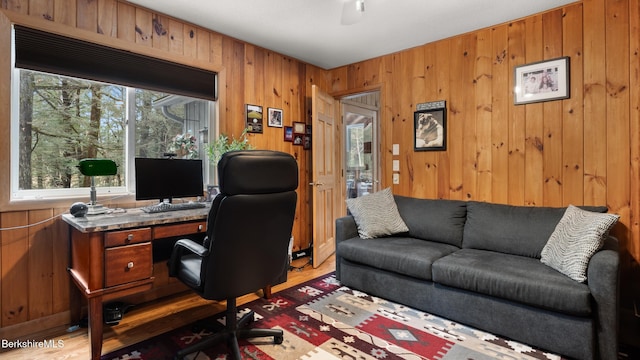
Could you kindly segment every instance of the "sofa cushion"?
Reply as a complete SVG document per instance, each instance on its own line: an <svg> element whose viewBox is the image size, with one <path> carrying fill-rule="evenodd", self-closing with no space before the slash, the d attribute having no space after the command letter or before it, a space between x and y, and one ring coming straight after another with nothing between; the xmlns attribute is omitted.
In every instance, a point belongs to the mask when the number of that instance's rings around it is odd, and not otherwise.
<svg viewBox="0 0 640 360"><path fill-rule="evenodd" d="M560 273L543 264L539 260L522 256L503 254L489 251L470 249L463 249L437 260L432 266L433 270L433 281L440 284L522 303L529 305L572 315L587 316L591 314L591 295L587 285L572 280Z"/></svg>
<svg viewBox="0 0 640 360"><path fill-rule="evenodd" d="M457 200L431 199L420 199L395 195L395 200L400 214L409 229L409 236L417 238L445 243L461 247L466 216L466 202Z"/></svg>
<svg viewBox="0 0 640 360"><path fill-rule="evenodd" d="M602 246L610 230L618 220L620 216L613 214L600 214L582 210L574 206L570 205L550 237L541 254L541 262L555 269L576 281L583 282L587 280L587 268L590 259Z"/></svg>
<svg viewBox="0 0 640 360"><path fill-rule="evenodd" d="M540 258L542 250L567 208L516 206L470 201L467 205L467 218L464 230L462 248L491 250L509 254ZM582 207L586 210L600 212L607 212L607 207Z"/></svg>
<svg viewBox="0 0 640 360"><path fill-rule="evenodd" d="M393 195L390 188L385 189L374 193L351 199L346 200L347 206L354 218L357 225L359 236L365 239L407 232L408 228L399 214Z"/></svg>
<svg viewBox="0 0 640 360"><path fill-rule="evenodd" d="M431 280L432 271L431 266L434 261L459 249L455 246L405 237L388 237L384 238L368 239L354 238L337 243L336 252L339 257L376 268L401 274L425 280Z"/></svg>

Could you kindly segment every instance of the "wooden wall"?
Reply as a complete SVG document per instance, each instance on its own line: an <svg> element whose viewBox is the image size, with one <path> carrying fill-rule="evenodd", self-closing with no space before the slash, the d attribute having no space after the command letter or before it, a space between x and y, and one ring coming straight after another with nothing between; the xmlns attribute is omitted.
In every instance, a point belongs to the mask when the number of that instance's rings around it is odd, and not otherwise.
<svg viewBox="0 0 640 360"><path fill-rule="evenodd" d="M393 186L393 193L421 197L488 201L507 204L536 206L607 205L611 212L622 215L614 232L622 244L626 269L635 268L640 257L640 54L640 6L638 0L587 0L561 8L472 32L419 47L331 70L332 93L343 94L378 85L382 90L382 167L385 186ZM513 105L514 66L562 56L570 56L570 99L517 106ZM413 115L417 103L447 100L448 128L447 152L414 152L412 147L414 130ZM390 164L393 159L400 160L400 185L392 185ZM394 143L401 144L401 156L392 156L391 149Z"/></svg>
<svg viewBox="0 0 640 360"><path fill-rule="evenodd" d="M569 6L393 54L326 71L249 44L116 0L1 0L0 6L11 18L38 27L64 33L71 29L77 37L187 64L221 71L220 120L224 132L238 135L243 128L245 103L284 109L284 124L299 121L310 122L308 100L312 83L339 96L380 88L383 186L391 186L391 160L401 160L400 185L393 185L394 193L421 197L480 200L519 205L548 206L604 204L623 217L614 234L620 238L628 262L640 258L640 79L639 51L640 47L639 0L586 0ZM68 321L69 291L65 226L58 219L29 227L0 232L0 272L0 338L15 338L23 332L60 325ZM571 99L515 107L512 94L514 66L561 56L571 56ZM446 99L448 110L448 149L444 152L413 152L413 112L417 103ZM301 167L300 204L294 229L295 249L306 248L311 238L308 188L309 152L282 141L282 129L265 127L265 134L250 136L255 147L284 150L297 156ZM65 211L69 203L7 208L0 193L0 227L5 228L37 223ZM6 58L0 57L0 136L7 138L8 109ZM8 170L8 141L0 142L0 173ZM393 143L401 144L401 156L391 156ZM9 52L0 40L0 55ZM0 189L9 185L0 174Z"/></svg>
<svg viewBox="0 0 640 360"><path fill-rule="evenodd" d="M245 104L262 105L266 114L267 107L281 108L286 126L296 121L309 122L306 106L311 84L325 84L326 71L290 58L184 22L118 0L1 0L0 6L0 135L4 140L0 142L0 188L6 189L0 196L0 228L12 230L0 231L0 338L11 339L48 328L68 324L70 281L66 268L68 264L67 228L57 215L63 213L74 200L48 203L39 202L17 205L8 203L9 137L9 23L16 23L190 65L218 71L220 75L219 119L222 133L238 136L244 128ZM267 127L265 122L263 134L250 134L250 141L256 148L280 150L293 154L298 160L300 168L299 202L293 232L295 240L294 250L306 249L310 245L311 230L309 209L308 174L310 152L283 140L283 129ZM132 207L136 205L131 198L119 204L106 204L110 206ZM45 221L37 226L25 225Z"/></svg>

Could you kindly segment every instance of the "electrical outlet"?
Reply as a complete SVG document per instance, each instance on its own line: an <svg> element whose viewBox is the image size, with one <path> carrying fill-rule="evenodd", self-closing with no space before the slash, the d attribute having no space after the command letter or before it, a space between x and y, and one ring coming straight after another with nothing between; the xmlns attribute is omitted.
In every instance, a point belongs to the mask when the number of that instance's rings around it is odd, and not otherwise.
<svg viewBox="0 0 640 360"><path fill-rule="evenodd" d="M399 173L394 173L393 176L393 184L397 184L396 185L400 183Z"/></svg>

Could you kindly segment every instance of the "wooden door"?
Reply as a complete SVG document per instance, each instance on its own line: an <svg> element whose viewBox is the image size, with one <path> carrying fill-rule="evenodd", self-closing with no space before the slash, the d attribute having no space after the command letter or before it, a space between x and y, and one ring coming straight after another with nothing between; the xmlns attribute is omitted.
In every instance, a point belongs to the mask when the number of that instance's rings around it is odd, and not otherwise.
<svg viewBox="0 0 640 360"><path fill-rule="evenodd" d="M336 177L338 166L336 150L340 148L337 136L338 123L337 118L337 102L328 94L322 91L313 84L312 89L312 178L311 184L312 189L313 233L313 244L312 255L314 268L318 266L328 258L335 250L335 225L337 192L336 183Z"/></svg>

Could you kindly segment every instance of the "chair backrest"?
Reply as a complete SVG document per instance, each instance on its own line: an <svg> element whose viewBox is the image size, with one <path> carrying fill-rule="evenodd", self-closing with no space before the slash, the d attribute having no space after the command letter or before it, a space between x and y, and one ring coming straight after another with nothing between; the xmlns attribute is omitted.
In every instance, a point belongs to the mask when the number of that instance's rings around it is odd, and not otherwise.
<svg viewBox="0 0 640 360"><path fill-rule="evenodd" d="M208 218L207 234L209 242L209 255L203 263L202 273L204 286L202 295L206 298L219 300L237 297L252 292L272 284L288 268L288 248L296 209L298 180L298 166L296 160L290 155L282 152L262 150L243 150L225 153L218 164L218 172L220 192L213 201Z"/></svg>

